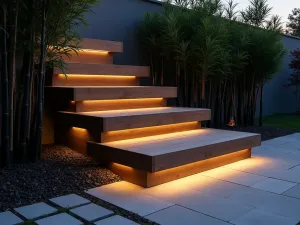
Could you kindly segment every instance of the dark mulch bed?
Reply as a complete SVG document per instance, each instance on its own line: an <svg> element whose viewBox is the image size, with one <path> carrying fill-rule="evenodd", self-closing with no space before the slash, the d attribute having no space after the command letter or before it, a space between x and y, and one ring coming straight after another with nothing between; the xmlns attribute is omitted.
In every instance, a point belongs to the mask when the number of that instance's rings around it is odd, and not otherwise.
<svg viewBox="0 0 300 225"><path fill-rule="evenodd" d="M255 133L260 133L262 137L262 141L271 139L279 137L288 135L299 132L299 130L286 128L278 128L267 126L258 127L260 126L241 127L230 127L226 126L226 127L221 128L224 129L237 131Z"/></svg>

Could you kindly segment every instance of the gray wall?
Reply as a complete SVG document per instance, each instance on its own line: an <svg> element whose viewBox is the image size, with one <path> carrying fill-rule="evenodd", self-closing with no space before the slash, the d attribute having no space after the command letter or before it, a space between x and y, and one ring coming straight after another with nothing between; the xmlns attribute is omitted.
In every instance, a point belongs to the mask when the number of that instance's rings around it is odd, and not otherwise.
<svg viewBox="0 0 300 225"><path fill-rule="evenodd" d="M263 98L264 103L263 108L263 115L271 115L277 113L292 113L296 111L295 99L295 95L293 93L294 89L291 87L287 88L283 86L288 83L288 77L292 72L289 67L289 63L291 59L290 55L290 51L300 48L300 39L287 36L283 36L283 42L288 51L288 55L285 57L284 62L282 66L282 70L279 73L275 74L272 80L268 81L265 86Z"/></svg>
<svg viewBox="0 0 300 225"><path fill-rule="evenodd" d="M79 30L81 36L89 38L120 41L124 43L124 53L116 55L115 58L114 63L118 64L141 65L147 65L147 62L143 58L142 50L139 46L138 33L138 25L144 18L147 12L162 12L162 4L154 0L101 0L100 4L93 9L93 13L88 13L86 16L89 26L87 27L80 27ZM286 56L281 72L275 75L273 79L266 84L264 92L264 100L263 115L270 115L276 113L284 113L295 112L295 98L292 88L286 88L282 86L287 83L287 79L291 72L288 65L290 60L290 56ZM300 39L284 36L283 37L283 41L286 48L290 51L300 47Z"/></svg>
<svg viewBox="0 0 300 225"><path fill-rule="evenodd" d="M79 30L81 36L88 38L100 39L107 40L120 41L124 43L124 53L116 55L114 58L114 63L118 64L141 65L147 64L146 62L142 57L143 55L139 47L138 30L139 23L144 19L147 12L151 13L163 11L161 4L155 1L139 0L101 0L99 5L93 8L93 13L88 13L86 16L89 26L87 27L80 27Z"/></svg>

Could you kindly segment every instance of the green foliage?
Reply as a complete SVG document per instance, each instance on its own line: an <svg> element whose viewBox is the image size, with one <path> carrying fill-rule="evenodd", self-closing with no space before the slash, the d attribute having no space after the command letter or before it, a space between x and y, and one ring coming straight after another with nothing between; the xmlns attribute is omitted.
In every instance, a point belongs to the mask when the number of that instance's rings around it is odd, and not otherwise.
<svg viewBox="0 0 300 225"><path fill-rule="evenodd" d="M292 35L300 37L300 8L295 8L289 16L289 18L288 16L289 22L287 24L287 28L286 33Z"/></svg>
<svg viewBox="0 0 300 225"><path fill-rule="evenodd" d="M264 29L269 14L271 9L265 0L253 0L244 14L244 21L251 25L237 22L237 12L233 9L237 6L233 1L229 1L228 6L224 7L217 6L216 1L211 0L195 1L181 1L177 7L166 3L164 13L160 15L156 14L147 14L140 28L141 41L149 54L151 61L152 76L155 76L154 85L160 85L159 80L165 80L164 84L177 85L179 98L178 104L184 106L212 107L212 126L222 126L233 116L240 125L253 124L259 90L263 88L264 84L280 69L282 59L286 53L281 41L278 26L279 19L273 19L274 25L269 25L268 29ZM224 13L220 13L224 8Z"/></svg>

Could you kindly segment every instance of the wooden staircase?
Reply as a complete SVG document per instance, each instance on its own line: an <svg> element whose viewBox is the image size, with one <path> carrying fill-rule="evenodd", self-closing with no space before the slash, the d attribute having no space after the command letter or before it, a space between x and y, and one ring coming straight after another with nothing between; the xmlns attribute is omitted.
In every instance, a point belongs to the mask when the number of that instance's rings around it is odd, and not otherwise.
<svg viewBox="0 0 300 225"><path fill-rule="evenodd" d="M123 44L119 42L85 39L82 43L82 51L70 60L66 59L68 64L67 77L58 68L54 68L48 80L46 91L52 110L56 111L55 122L55 143L64 144L105 164L114 172L130 182L146 187L153 186L250 157L252 147L260 145L260 135L247 133L201 128L201 121L210 120L210 109L171 107L167 105L167 99L177 98L177 91L175 87L138 86L140 82L140 77L149 77L149 68L142 66L113 65L113 54L123 52Z"/></svg>

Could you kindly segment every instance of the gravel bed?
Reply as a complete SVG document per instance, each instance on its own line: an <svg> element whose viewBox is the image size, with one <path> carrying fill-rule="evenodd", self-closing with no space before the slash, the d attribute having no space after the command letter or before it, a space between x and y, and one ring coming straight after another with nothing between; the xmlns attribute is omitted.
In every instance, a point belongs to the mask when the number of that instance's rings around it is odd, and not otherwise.
<svg viewBox="0 0 300 225"><path fill-rule="evenodd" d="M257 126L243 127L231 127L225 126L227 127L223 127L222 129L238 131L245 132L253 133L257 133L261 134L262 138L262 142L263 141L279 137L288 135L299 132L299 130L286 128L279 128L267 126L263 126L261 127Z"/></svg>
<svg viewBox="0 0 300 225"><path fill-rule="evenodd" d="M113 173L109 170L102 167L96 162L91 159L80 154L64 146L51 146L45 146L41 156L41 160L37 163L20 165L14 165L10 168L0 169L0 194L1 198L0 203L0 211L5 211L13 208L46 200L53 197L73 193L80 193L88 189L122 180L121 178Z"/></svg>

